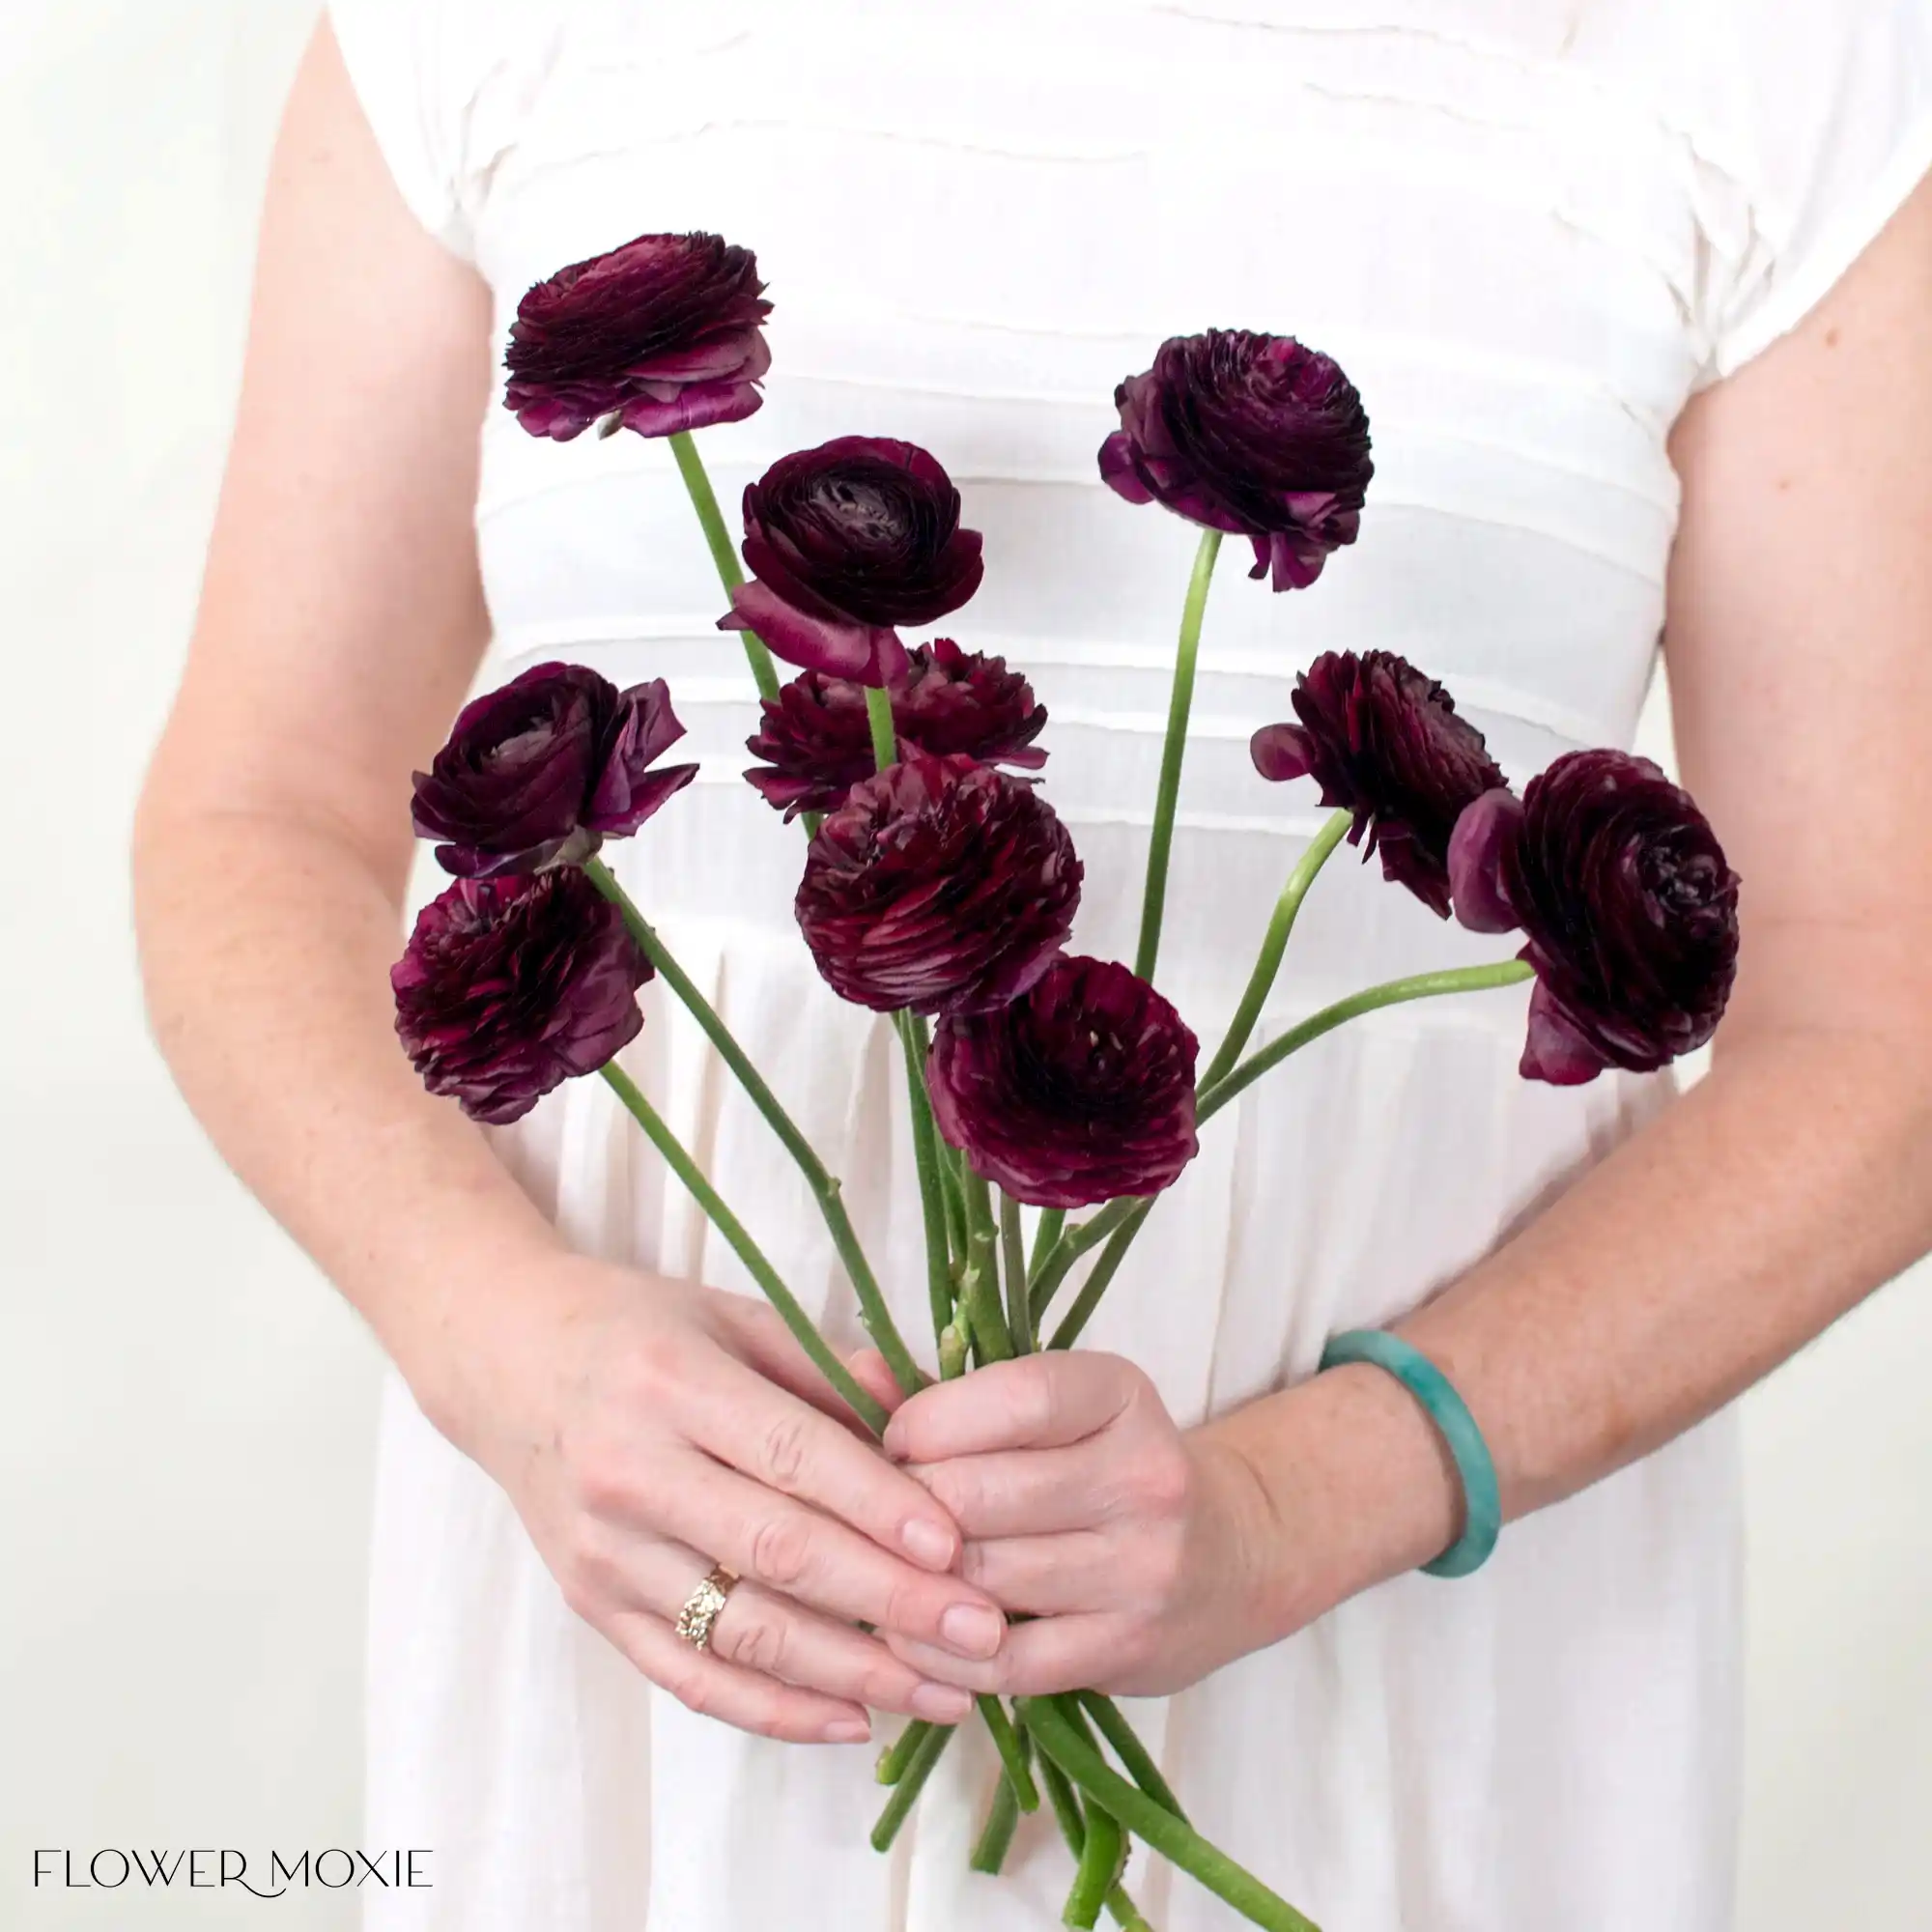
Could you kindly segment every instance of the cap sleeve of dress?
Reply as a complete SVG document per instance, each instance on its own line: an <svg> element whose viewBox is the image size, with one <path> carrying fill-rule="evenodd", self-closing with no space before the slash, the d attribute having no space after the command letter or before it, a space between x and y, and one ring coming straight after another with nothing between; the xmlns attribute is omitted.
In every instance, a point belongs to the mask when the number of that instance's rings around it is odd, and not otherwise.
<svg viewBox="0 0 1932 1932"><path fill-rule="evenodd" d="M1801 322L1835 284L1932 167L1932 0L1789 0L1775 9L1753 0L1722 6L1706 51L1708 85L1704 152L1730 185L1728 216L1714 224L1707 379L1729 375Z"/></svg>
<svg viewBox="0 0 1932 1932"><path fill-rule="evenodd" d="M449 8L443 0L328 0L328 17L348 76L384 161L407 208L432 236L466 259L473 252L458 177L459 157L455 141L460 110L449 54Z"/></svg>
<svg viewBox="0 0 1932 1932"><path fill-rule="evenodd" d="M454 253L473 262L496 170L520 138L580 11L573 0L531 6L528 0L328 0L329 18L350 80L404 202L423 226Z"/></svg>

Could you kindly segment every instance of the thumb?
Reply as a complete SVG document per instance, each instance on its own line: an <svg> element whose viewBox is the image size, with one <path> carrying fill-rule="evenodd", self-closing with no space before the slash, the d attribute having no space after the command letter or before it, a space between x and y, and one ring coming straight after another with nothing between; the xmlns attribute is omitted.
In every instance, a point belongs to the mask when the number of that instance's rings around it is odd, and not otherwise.
<svg viewBox="0 0 1932 1932"><path fill-rule="evenodd" d="M845 1366L854 1378L890 1412L895 1410L906 1399L883 1354L875 1349L866 1348L854 1351L846 1357Z"/></svg>

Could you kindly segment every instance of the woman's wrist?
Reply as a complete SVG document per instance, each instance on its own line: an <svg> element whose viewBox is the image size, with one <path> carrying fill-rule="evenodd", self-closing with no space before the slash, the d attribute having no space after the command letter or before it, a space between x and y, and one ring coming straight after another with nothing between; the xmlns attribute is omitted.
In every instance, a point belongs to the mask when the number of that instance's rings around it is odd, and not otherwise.
<svg viewBox="0 0 1932 1932"><path fill-rule="evenodd" d="M1338 1367L1216 1419L1193 1433L1203 1448L1237 1463L1246 1474L1249 1499L1242 1530L1247 1584L1262 1627L1258 1643L1279 1640L1364 1589L1434 1559L1461 1533L1463 1490L1454 1461L1422 1406L1394 1378L1366 1364Z"/></svg>
<svg viewBox="0 0 1932 1932"><path fill-rule="evenodd" d="M507 1429L514 1433L554 1371L569 1327L603 1321L624 1271L570 1250L554 1229L544 1222L534 1229L497 1227L490 1238L467 1234L433 1253L396 1268L363 1303L381 1341L426 1418L463 1452L490 1467L494 1441Z"/></svg>

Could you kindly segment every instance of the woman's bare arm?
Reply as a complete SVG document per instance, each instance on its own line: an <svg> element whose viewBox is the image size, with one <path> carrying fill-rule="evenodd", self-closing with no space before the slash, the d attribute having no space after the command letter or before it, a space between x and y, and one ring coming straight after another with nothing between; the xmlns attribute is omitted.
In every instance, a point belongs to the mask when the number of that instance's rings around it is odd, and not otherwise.
<svg viewBox="0 0 1932 1932"><path fill-rule="evenodd" d="M242 393L185 674L139 805L134 864L137 916L153 1027L189 1101L238 1172L403 1354L439 1320L432 1299L476 1252L546 1248L551 1236L474 1127L425 1093L395 1045L386 980L411 854L407 775L433 752L479 660L488 633L470 524L479 425L490 382L488 292L469 269L420 233L343 109L347 89L326 36L304 65L272 162ZM407 1274L421 1285L407 1296L381 1292Z"/></svg>
<svg viewBox="0 0 1932 1932"><path fill-rule="evenodd" d="M134 862L140 943L155 1031L191 1104L235 1168L366 1315L435 1423L503 1484L572 1603L652 1677L690 1703L751 1728L805 1739L864 1736L867 1704L954 1719L967 1700L921 1680L855 1624L917 1631L978 1655L997 1646L1001 1622L983 1597L947 1574L959 1541L944 1510L836 1419L838 1404L769 1310L748 1300L571 1257L457 1106L425 1094L396 1041L388 980L411 851L409 773L428 762L481 657L487 627L471 526L478 434L491 384L490 300L477 276L416 227L387 178L325 24L298 76L271 170L242 398L187 669L140 803ZM703 1658L673 1637L668 1618L715 1559L744 1575Z"/></svg>
<svg viewBox="0 0 1932 1932"><path fill-rule="evenodd" d="M1932 185L1925 185L1805 326L1688 408L1674 440L1685 502L1668 585L1668 658L1685 775L1743 876L1741 976L1709 1077L1401 1329L1450 1374L1493 1449L1511 1517L1572 1494L1710 1415L1932 1245ZM918 1643L898 1646L919 1666L980 1690L1170 1689L1289 1632L1358 1590L1437 1554L1459 1531L1460 1487L1424 1411L1392 1379L1371 1367L1340 1368L1183 1435L1135 1369L1116 1359L1034 1356L914 1397L889 1434L968 1534L966 1572L1011 1608L1043 1609L988 1667L946 1664ZM1041 1565L1030 1520L1061 1531L1092 1521L1085 1578ZM1035 1515L1010 1507L1015 1447L1053 1442L1025 1479Z"/></svg>
<svg viewBox="0 0 1932 1932"><path fill-rule="evenodd" d="M1932 1245L1932 184L1926 184L1806 325L1688 408L1672 442L1685 498L1669 582L1666 650L1684 779L1710 815L1743 882L1741 975L1706 1080L1406 1330L1468 1386L1498 1451L1511 1511L1538 1508L1654 1448L1739 1394Z"/></svg>

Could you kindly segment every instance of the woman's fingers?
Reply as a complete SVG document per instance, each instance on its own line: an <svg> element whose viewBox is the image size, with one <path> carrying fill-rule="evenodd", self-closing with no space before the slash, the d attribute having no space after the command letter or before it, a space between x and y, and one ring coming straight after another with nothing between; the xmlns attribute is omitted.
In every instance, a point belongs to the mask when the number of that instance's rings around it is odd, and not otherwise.
<svg viewBox="0 0 1932 1932"><path fill-rule="evenodd" d="M1069 1445L1109 1426L1151 1387L1145 1375L1122 1357L1093 1350L1049 1350L984 1366L971 1375L935 1384L908 1399L894 1415L883 1436L888 1456L923 1463L1009 1449L1037 1449Z"/></svg>
<svg viewBox="0 0 1932 1932"><path fill-rule="evenodd" d="M747 1578L733 1587L713 1627L709 1650L731 1663L864 1706L955 1724L973 1710L971 1693L923 1677L877 1638L825 1617Z"/></svg>
<svg viewBox="0 0 1932 1932"><path fill-rule="evenodd" d="M888 1639L893 1652L924 1676L981 1694L1048 1695L1078 1688L1107 1689L1140 1664L1140 1658L1127 1642L1125 1621L1104 1613L1047 1617L1012 1626L998 1656L982 1661L960 1659L921 1641L895 1635Z"/></svg>
<svg viewBox="0 0 1932 1932"><path fill-rule="evenodd" d="M1119 1595L1120 1549L1108 1536L1092 1530L968 1543L963 1575L1009 1612L1050 1617L1087 1610Z"/></svg>
<svg viewBox="0 0 1932 1932"><path fill-rule="evenodd" d="M747 1670L759 1672L836 1699L944 1722L956 1722L972 1709L969 1693L925 1680L875 1637L824 1617L790 1599L775 1594L749 1577L732 1584L712 1624L706 1653ZM679 1612L710 1567L710 1559L683 1544L646 1535L626 1534L611 1539L597 1567L597 1591L623 1612L642 1610L674 1627Z"/></svg>
<svg viewBox="0 0 1932 1932"><path fill-rule="evenodd" d="M827 1415L867 1445L876 1445L871 1432L826 1378L773 1309L766 1302L725 1291L715 1291L710 1301L710 1311L725 1331L727 1344L748 1366ZM902 1400L882 1358L874 1356L892 1393L890 1407ZM875 1397L885 1402L883 1391L855 1370L855 1378Z"/></svg>
<svg viewBox="0 0 1932 1932"><path fill-rule="evenodd" d="M884 1355L875 1349L862 1349L847 1358L846 1367L856 1380L890 1412L900 1406L907 1398L906 1392L900 1388Z"/></svg>
<svg viewBox="0 0 1932 1932"><path fill-rule="evenodd" d="M1007 1451L961 1457L929 1464L906 1464L906 1471L935 1498L968 1540L1038 1536L1094 1525L1116 1514L1126 1500L1121 1477L1122 1457L1111 1439L1089 1439L1065 1449Z"/></svg>
<svg viewBox="0 0 1932 1932"><path fill-rule="evenodd" d="M771 1382L751 1366L726 1359L723 1372L680 1392L680 1418L691 1442L767 1489L809 1504L857 1530L884 1551L893 1551L930 1572L945 1572L958 1559L959 1530L924 1488L829 1417Z"/></svg>
<svg viewBox="0 0 1932 1932"><path fill-rule="evenodd" d="M603 1632L645 1676L696 1712L768 1737L802 1743L864 1743L870 1735L869 1718L860 1704L786 1684L773 1677L697 1650L677 1636L671 1624L646 1611L616 1611L603 1621Z"/></svg>
<svg viewBox="0 0 1932 1932"><path fill-rule="evenodd" d="M719 1463L694 1455L666 1473L655 1526L783 1595L804 1601L841 1620L902 1633L964 1656L989 1656L998 1649L1006 1626L996 1605L953 1576L921 1571L837 1520L780 1492L764 1477L753 1480Z"/></svg>

